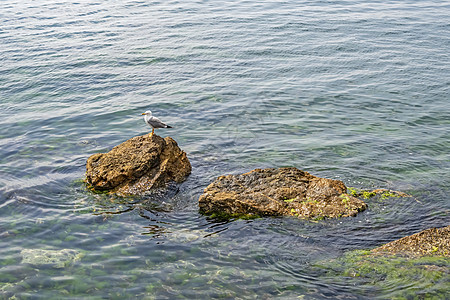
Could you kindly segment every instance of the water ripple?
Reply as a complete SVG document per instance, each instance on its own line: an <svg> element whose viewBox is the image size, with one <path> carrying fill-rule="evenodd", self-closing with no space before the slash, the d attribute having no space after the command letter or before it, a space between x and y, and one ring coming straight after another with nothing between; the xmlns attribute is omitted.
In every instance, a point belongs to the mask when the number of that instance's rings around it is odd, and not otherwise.
<svg viewBox="0 0 450 300"><path fill-rule="evenodd" d="M362 278L354 288L348 288L344 279L313 267L319 259L334 259L353 249L369 249L419 230L448 223L449 133L448 93L449 79L449 5L444 1L406 1L385 3L357 1L288 1L283 3L267 1L172 1L82 2L46 0L38 3L9 0L2 4L0 38L0 171L0 253L0 290L10 297L62 298L66 297L173 298L179 296L194 298L290 298L294 297L359 299L366 292L373 296L376 288ZM297 166L319 176L343 180L346 185L361 188L389 188L408 192L415 197L400 199L368 200L368 209L354 218L317 223L289 218L277 218L224 222L199 215L197 201L204 188L219 175L245 172L257 167ZM175 127L159 134L173 136L192 161L193 172L186 182L163 193L131 198L92 194L83 185L86 159L93 153L105 152L126 139L149 132L139 115L148 108ZM67 269L22 264L21 249L73 249L84 256ZM403 297L415 289L410 283L389 281L378 294L385 298Z"/></svg>

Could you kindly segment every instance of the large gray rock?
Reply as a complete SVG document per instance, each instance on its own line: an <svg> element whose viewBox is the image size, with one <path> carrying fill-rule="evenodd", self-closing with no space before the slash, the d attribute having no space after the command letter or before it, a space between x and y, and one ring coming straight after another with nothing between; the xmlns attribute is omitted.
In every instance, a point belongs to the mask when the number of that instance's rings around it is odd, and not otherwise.
<svg viewBox="0 0 450 300"><path fill-rule="evenodd" d="M365 210L368 206L361 200L346 193L347 189L342 181L322 178L317 177L296 168L284 168L276 169L270 168L268 169L256 169L245 174L220 176L205 189L199 200L199 205L201 213L234 216L294 216L302 218L332 218L354 216L359 212Z"/></svg>
<svg viewBox="0 0 450 300"><path fill-rule="evenodd" d="M172 181L179 183L185 180L191 171L191 166L185 152L180 149L175 141L171 137L162 138L156 135L145 135L134 137L115 147L109 153L100 153L92 155L87 161L86 169L86 178L87 182L93 190L100 191L110 191L122 195L132 195L141 194L154 188L162 187Z"/></svg>

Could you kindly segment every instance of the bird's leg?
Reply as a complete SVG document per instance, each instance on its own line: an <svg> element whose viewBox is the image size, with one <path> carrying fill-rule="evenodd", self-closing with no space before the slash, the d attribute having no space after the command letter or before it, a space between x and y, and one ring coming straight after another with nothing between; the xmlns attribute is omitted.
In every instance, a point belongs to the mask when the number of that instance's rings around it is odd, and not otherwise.
<svg viewBox="0 0 450 300"><path fill-rule="evenodd" d="M154 132L154 128L152 128L152 130L151 134L149 134L150 137L153 136Z"/></svg>

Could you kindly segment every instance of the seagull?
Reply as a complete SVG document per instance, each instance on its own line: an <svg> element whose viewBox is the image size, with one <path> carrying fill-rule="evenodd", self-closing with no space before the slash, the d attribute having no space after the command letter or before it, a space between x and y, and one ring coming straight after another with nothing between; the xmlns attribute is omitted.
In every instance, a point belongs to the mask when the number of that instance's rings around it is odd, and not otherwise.
<svg viewBox="0 0 450 300"><path fill-rule="evenodd" d="M172 127L164 123L159 119L153 116L151 111L145 111L147 112L140 114L143 115L144 115L144 119L147 124L152 127L152 131L150 135L151 137L154 133L154 129L157 128L172 128Z"/></svg>

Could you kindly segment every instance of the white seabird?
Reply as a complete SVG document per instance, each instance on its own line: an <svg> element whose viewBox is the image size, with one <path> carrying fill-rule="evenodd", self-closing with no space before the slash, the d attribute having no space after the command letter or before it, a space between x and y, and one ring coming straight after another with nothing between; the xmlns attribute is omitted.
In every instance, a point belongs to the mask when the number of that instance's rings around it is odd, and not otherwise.
<svg viewBox="0 0 450 300"><path fill-rule="evenodd" d="M152 127L151 137L154 133L154 129L157 128L172 128L172 127L164 123L159 119L153 116L151 111L147 111L144 113L141 114L144 115L144 119L147 124Z"/></svg>

